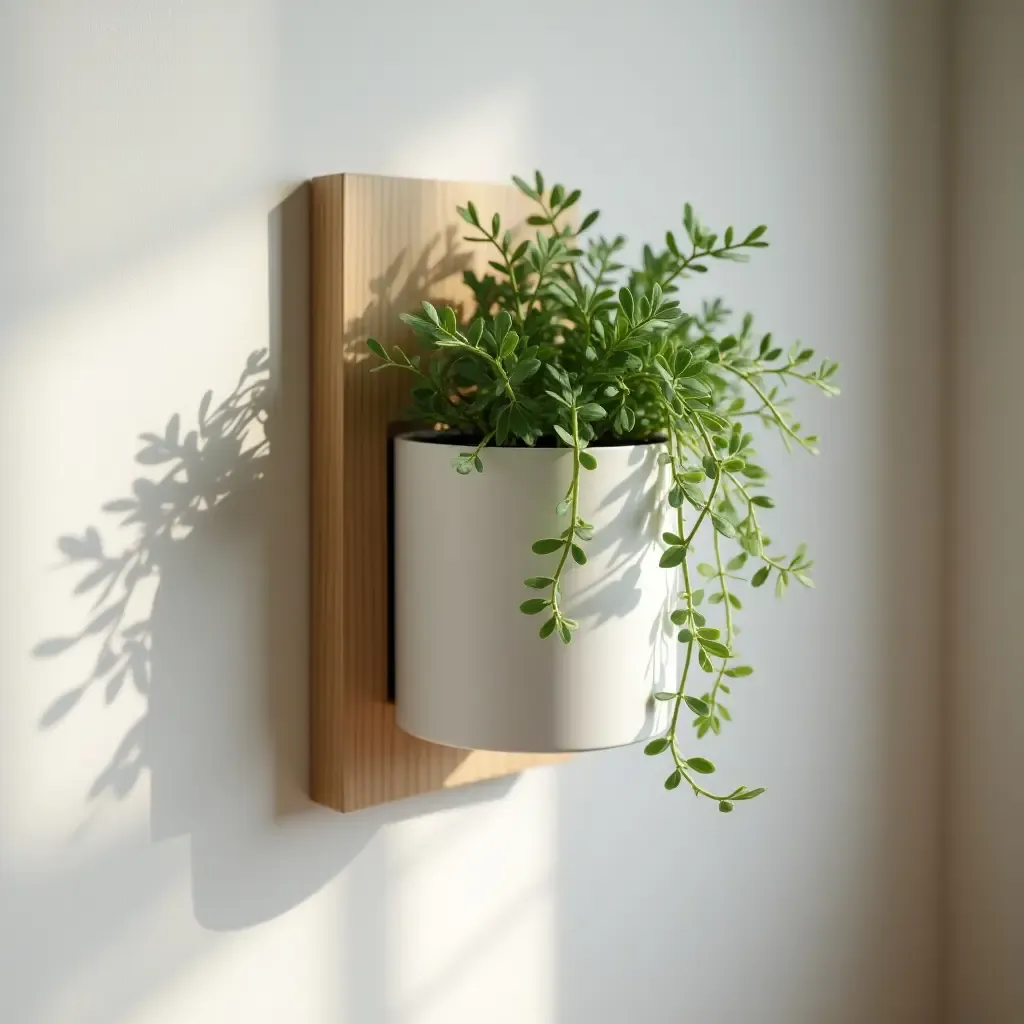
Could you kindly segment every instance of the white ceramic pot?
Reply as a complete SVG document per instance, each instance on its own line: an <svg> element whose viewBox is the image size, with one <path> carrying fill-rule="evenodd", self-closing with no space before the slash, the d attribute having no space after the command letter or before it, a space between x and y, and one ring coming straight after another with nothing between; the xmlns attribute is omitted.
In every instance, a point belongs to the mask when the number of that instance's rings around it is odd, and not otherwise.
<svg viewBox="0 0 1024 1024"><path fill-rule="evenodd" d="M401 435L394 443L394 637L397 721L401 729L427 740L461 748L526 752L565 752L621 746L664 730L670 703L653 701L652 692L675 688L676 643L668 616L679 588L677 571L659 568L667 473L657 466L661 443L589 448L600 463L595 471L581 470L580 515L596 527L584 567L568 561L563 578L561 608L581 624L569 645L537 634L547 615L526 616L518 610L521 601L546 594L525 588L524 578L553 573L558 555L537 556L530 548L535 539L558 536L569 523L554 512L571 480L572 454L565 448L487 448L482 454L485 472L460 476L451 466L453 456L466 447L437 442L435 433Z"/></svg>

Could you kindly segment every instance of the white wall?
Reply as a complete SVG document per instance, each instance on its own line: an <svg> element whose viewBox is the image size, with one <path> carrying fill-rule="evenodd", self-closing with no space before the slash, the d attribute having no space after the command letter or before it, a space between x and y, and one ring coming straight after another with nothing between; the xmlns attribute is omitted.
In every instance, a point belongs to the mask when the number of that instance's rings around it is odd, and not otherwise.
<svg viewBox="0 0 1024 1024"><path fill-rule="evenodd" d="M774 1024L936 1020L938 518L941 145L938 2L633 2L611 17L594 4L333 3L328 0L34 0L0 12L0 801L0 1020L21 1024L178 1024L182 1021L607 1024L643 1019ZM776 243L764 258L716 278L739 308L754 307L781 338L801 337L844 362L842 402L807 401L826 451L819 461L777 455L780 542L808 538L818 558L818 591L752 601L742 642L760 670L735 703L736 723L714 751L729 780L769 785L770 795L728 817L660 787L662 769L631 750L591 756L519 780L343 818L302 803L306 662L304 194L285 200L309 175L342 170L499 180L534 165L583 188L631 238L660 237L688 197L711 221L769 222ZM204 391L226 398L251 352L270 344L270 453L211 440L184 487L158 482L167 466L135 462L140 431L193 430ZM143 505L142 540L151 571L133 584L130 603L74 590L91 569L139 552L139 529L102 507L134 490ZM101 653L109 630L118 651L133 624L130 677Z"/></svg>
<svg viewBox="0 0 1024 1024"><path fill-rule="evenodd" d="M1007 0L966 0L956 5L956 59L953 151L952 298L954 353L946 416L955 494L952 541L955 553L953 598L948 620L954 648L947 772L951 797L948 937L951 1024L1016 1024L1024 1015L1024 795L1019 779L1024 765L1024 695L1019 640L1024 594L1024 558L1018 534L1023 493L1019 444L1019 383L1024 373L1020 304L1024 268L1024 67L1020 56L1024 35L1024 6Z"/></svg>

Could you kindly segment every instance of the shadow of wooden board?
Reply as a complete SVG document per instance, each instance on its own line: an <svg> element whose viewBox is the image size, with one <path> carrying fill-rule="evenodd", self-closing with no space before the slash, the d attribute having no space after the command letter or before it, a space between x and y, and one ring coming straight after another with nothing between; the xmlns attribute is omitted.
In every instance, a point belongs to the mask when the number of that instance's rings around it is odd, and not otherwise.
<svg viewBox="0 0 1024 1024"><path fill-rule="evenodd" d="M528 767L560 760L564 757L460 750L424 742L397 729L394 704L388 702L387 451L389 425L400 418L408 399L409 377L397 372L369 373L375 363L364 344L371 335L386 345L412 346L412 338L397 316L415 310L424 298L465 311L472 297L461 276L470 267L483 276L492 253L462 240L468 228L454 210L471 199L488 222L495 211L518 239L525 236L530 202L512 187L345 174L313 178L311 194L312 283L311 426L311 798L338 811L351 811L424 793L517 773Z"/></svg>

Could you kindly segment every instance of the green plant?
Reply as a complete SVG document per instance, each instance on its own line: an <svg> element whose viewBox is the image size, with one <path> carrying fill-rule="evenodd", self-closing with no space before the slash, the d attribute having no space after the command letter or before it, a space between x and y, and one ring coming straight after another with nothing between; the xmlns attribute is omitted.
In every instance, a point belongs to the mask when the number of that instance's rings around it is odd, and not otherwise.
<svg viewBox="0 0 1024 1024"><path fill-rule="evenodd" d="M590 446L609 439L668 439L662 459L672 477L667 496L676 528L665 534L661 566L682 573L680 604L670 614L685 652L678 689L654 695L674 704L668 733L646 745L646 754L670 753L674 766L664 785L670 790L686 782L694 793L717 800L722 812L763 792L760 788L711 793L697 779L716 770L706 757L683 757L678 736L681 716L689 711L698 738L717 732L732 716L723 701L733 681L754 671L735 659L736 613L742 609L737 583L760 587L772 580L779 597L793 580L809 588L811 563L802 544L791 556L772 551L760 517L775 504L763 490L768 475L756 458L755 429L777 431L788 449L796 445L815 454L817 440L794 419L784 385L799 381L834 396L837 363L825 360L811 369L814 351L797 343L785 351L769 334L757 335L749 314L730 332L730 313L720 299L702 302L699 312L684 312L675 296L681 280L706 273L713 260L741 261L768 244L764 225L743 233L708 230L686 204L680 240L670 230L660 251L645 245L640 267L628 270L621 261L626 242L622 236L580 241L598 218L598 210L572 220L581 193L556 183L549 191L538 171L532 184L514 177L515 185L538 205L526 223L537 228L534 238L516 241L496 213L487 221L471 202L457 212L473 230L466 240L493 248L492 275L465 274L476 308L463 324L451 306L439 311L424 301L422 314L402 315L424 349L416 355L366 342L383 364L411 374L412 418L472 436L476 445L454 456L454 469L461 474L484 471L483 450L491 445L561 444L573 451L572 480L556 511L568 524L559 536L537 539L533 551L552 560L547 572L524 580L538 594L522 602L521 612L545 616L539 635L570 643L578 625L560 604L561 582L571 560L584 565L593 529L578 513L584 472L598 465ZM709 681L701 697L687 692L694 661ZM701 531L711 534L711 561L693 563ZM721 613L718 625L709 625L703 608Z"/></svg>

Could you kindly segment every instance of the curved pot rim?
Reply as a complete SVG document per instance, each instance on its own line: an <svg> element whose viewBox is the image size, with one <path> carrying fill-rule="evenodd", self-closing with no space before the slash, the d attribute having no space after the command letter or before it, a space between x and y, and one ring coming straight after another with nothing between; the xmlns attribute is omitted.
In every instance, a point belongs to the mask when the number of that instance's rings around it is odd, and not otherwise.
<svg viewBox="0 0 1024 1024"><path fill-rule="evenodd" d="M425 445L449 447L475 447L481 439L477 436L447 431L437 431L423 428L402 431L394 435L393 440ZM644 448L666 443L667 439L664 434L655 434L648 438L606 442L589 441L585 450L592 451ZM532 447L521 445L497 445L489 444L484 451L501 451L529 453L559 451L568 452L572 449L560 444L539 444Z"/></svg>

